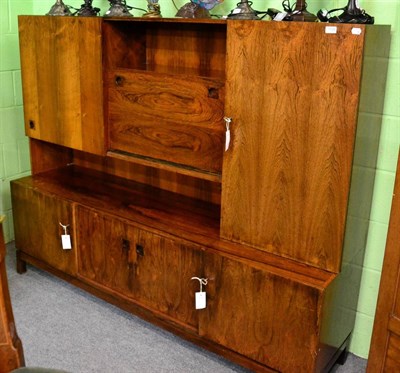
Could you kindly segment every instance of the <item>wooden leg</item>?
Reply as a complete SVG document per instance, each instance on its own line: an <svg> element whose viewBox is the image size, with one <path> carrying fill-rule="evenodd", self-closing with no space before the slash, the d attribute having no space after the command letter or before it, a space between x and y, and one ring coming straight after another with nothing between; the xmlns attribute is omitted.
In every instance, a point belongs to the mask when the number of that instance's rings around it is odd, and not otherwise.
<svg viewBox="0 0 400 373"><path fill-rule="evenodd" d="M23 260L22 260L20 256L21 252L18 250L17 249L16 257L17 261L16 262L16 269L17 273L22 274L26 272L27 270L26 266L26 262Z"/></svg>

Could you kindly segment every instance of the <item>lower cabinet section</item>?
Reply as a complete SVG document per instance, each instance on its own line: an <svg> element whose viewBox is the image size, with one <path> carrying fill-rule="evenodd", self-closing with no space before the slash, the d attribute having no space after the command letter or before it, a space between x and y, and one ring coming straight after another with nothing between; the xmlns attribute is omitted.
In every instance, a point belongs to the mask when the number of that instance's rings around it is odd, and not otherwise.
<svg viewBox="0 0 400 373"><path fill-rule="evenodd" d="M25 261L46 269L98 295L115 299L115 304L132 305L132 311L139 308L151 315L150 319L187 338L257 371L306 372L324 371L334 352L327 356L323 354L324 342L320 340L322 324L328 322L323 315L325 293L336 275L276 258L269 263L252 260L234 254L240 245L206 239L193 242L122 216L120 212L109 212L93 205L86 199L72 201L61 198L62 192L55 195L48 190L41 190L25 180L11 182L14 207L16 246ZM196 310L195 297L200 288L199 281L192 277L205 278L206 308ZM72 250L63 250L61 244L62 228L59 224L67 225L72 238Z"/></svg>

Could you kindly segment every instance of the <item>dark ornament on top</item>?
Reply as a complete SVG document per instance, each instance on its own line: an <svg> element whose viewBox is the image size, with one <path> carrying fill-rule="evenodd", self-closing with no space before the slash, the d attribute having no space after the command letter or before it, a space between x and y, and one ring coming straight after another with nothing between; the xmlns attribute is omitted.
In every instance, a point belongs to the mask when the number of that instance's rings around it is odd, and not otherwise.
<svg viewBox="0 0 400 373"><path fill-rule="evenodd" d="M55 16L72 16L72 14L70 10L70 7L64 4L62 0L56 0L56 3L54 4L46 15Z"/></svg>
<svg viewBox="0 0 400 373"><path fill-rule="evenodd" d="M320 10L317 15L320 21L324 22L335 23L342 23L365 24L374 24L374 18L368 14L362 9L358 7L356 0L349 0L347 5L343 8L339 8L328 11L325 9ZM344 11L339 15L335 16L331 14L339 11Z"/></svg>
<svg viewBox="0 0 400 373"><path fill-rule="evenodd" d="M127 5L125 0L109 0L110 5L111 5L109 10L104 14L104 17L133 17L133 15L128 11L132 9L133 8Z"/></svg>
<svg viewBox="0 0 400 373"><path fill-rule="evenodd" d="M96 16L99 14L100 10L99 8L95 7L92 6L92 4L93 0L84 0L84 4L82 4L80 9L78 10L77 15L80 16L85 16L89 17L92 16Z"/></svg>

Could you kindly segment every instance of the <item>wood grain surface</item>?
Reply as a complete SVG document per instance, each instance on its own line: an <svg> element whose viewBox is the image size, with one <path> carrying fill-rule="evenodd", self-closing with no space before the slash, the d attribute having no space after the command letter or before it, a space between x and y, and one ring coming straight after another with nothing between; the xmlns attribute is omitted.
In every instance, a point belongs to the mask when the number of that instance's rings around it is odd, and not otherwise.
<svg viewBox="0 0 400 373"><path fill-rule="evenodd" d="M109 106L108 110L109 140L109 146L111 150L119 150L148 157L167 161L213 172L221 172L224 134L223 109L224 89L222 81L205 78L188 77L183 75L175 76L163 74L136 72L125 72L118 69L107 74L106 83L108 88ZM116 79L121 82L116 86Z"/></svg>
<svg viewBox="0 0 400 373"><path fill-rule="evenodd" d="M102 64L101 33L101 19L86 17L78 18L37 16L39 17L19 16L19 24L21 59L24 105L25 125L26 133L30 137L97 154L104 154L105 149L104 136L103 112Z"/></svg>
<svg viewBox="0 0 400 373"><path fill-rule="evenodd" d="M235 23L228 30L228 39L236 41L228 44L226 115L233 118L231 127L233 140L230 151L225 153L223 171L221 236L227 239L250 244L262 249L312 265L337 272L340 266L356 125L362 55L363 35L357 36L351 34L351 26L341 25L335 35L327 35L323 24L292 23L278 23L265 27L260 23Z"/></svg>
<svg viewBox="0 0 400 373"><path fill-rule="evenodd" d="M100 284L110 288L125 296L130 297L138 303L145 307L167 315L177 321L197 330L197 318L194 305L194 287L190 277L197 276L201 273L202 257L200 249L194 245L186 247L167 238L144 231L111 216L103 215L80 206L77 207L77 218L80 222L78 233L79 261L79 275L85 279L89 279L94 285Z"/></svg>
<svg viewBox="0 0 400 373"><path fill-rule="evenodd" d="M47 194L40 191L22 187L18 183L14 183L11 187L12 191L12 200L14 213L15 235L15 244L17 248L22 248L24 252L45 262L57 269L64 271L71 275L76 274L76 248L74 240L75 236L75 227L72 212L72 204L69 202L51 194ZM72 250L63 250L62 246L61 235L65 233L59 224L68 225L68 233L71 238L72 246Z"/></svg>

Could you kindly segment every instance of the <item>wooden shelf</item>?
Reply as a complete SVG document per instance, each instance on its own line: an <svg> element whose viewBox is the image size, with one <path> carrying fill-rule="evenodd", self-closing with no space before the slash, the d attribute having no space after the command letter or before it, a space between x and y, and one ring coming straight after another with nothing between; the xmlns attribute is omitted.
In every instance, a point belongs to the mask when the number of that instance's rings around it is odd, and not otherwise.
<svg viewBox="0 0 400 373"><path fill-rule="evenodd" d="M198 170L169 162L165 162L161 160L144 157L137 155L133 155L125 152L119 151L114 151L107 152L107 156L113 158L135 163L146 166L154 167L161 170L165 170L178 173L179 174L190 176L201 179L221 183L221 173L214 173Z"/></svg>
<svg viewBox="0 0 400 373"><path fill-rule="evenodd" d="M158 227L168 232L176 229L215 238L219 238L219 227L220 213L219 206L139 183L93 170L72 165L69 166L23 178L19 182L38 190L56 195L62 198L110 213L114 215L152 227Z"/></svg>

